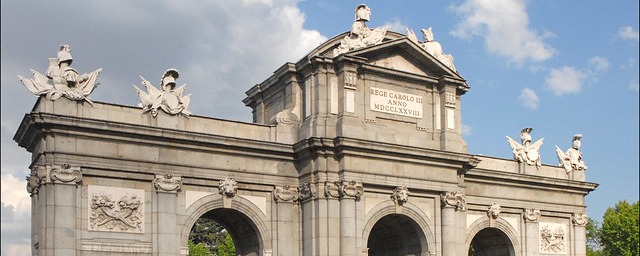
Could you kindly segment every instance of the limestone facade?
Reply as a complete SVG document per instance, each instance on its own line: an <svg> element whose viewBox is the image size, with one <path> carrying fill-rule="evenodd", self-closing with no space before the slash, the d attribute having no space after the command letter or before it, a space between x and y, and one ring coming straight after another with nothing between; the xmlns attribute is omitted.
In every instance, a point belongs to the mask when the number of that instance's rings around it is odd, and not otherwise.
<svg viewBox="0 0 640 256"><path fill-rule="evenodd" d="M346 34L339 35L320 46L296 63L286 63L263 82L249 89L244 103L252 109L254 122L247 123L194 115L187 117L158 111L155 116L134 107L98 102L74 101L63 98L53 101L41 97L30 113L26 114L14 139L33 155L27 189L32 199L32 253L36 255L187 255L187 240L191 228L198 218L205 216L214 219L231 233L239 255L466 255L470 247L487 255L585 255L585 196L598 185L585 181L584 172L566 172L562 166L533 166L513 160L468 154L461 132L461 98L470 88L464 78L429 54L418 44L399 33L387 32L382 42L334 56L334 51Z"/></svg>

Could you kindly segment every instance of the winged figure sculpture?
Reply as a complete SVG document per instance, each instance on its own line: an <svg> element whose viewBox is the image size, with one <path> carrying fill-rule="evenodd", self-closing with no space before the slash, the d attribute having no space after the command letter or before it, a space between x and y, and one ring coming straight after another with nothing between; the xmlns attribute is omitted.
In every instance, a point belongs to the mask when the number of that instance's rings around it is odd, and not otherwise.
<svg viewBox="0 0 640 256"><path fill-rule="evenodd" d="M537 140L535 143L531 143L532 140L530 134L533 128L528 127L521 130L521 137L522 145L507 135L506 137L510 146L511 146L514 157L518 162L523 162L529 165L535 165L537 168L541 167L541 160L539 152L540 147L543 143L544 138Z"/></svg>

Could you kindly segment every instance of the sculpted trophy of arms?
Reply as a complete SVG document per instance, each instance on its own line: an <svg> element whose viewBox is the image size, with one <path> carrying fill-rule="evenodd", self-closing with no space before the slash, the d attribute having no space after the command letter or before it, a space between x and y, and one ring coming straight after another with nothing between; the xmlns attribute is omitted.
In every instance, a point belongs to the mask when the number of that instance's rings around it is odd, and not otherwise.
<svg viewBox="0 0 640 256"><path fill-rule="evenodd" d="M517 142L508 136L506 136L511 147L514 156L514 160L516 160L519 162L523 162L529 165L534 165L538 168L541 167L541 160L539 152L539 148L543 143L543 139L541 139L532 144L532 138L530 134L533 128L527 127L521 130L521 138L522 144Z"/></svg>
<svg viewBox="0 0 640 256"><path fill-rule="evenodd" d="M587 166L585 164L582 159L582 153L578 150L581 146L580 138L581 139L583 134L576 134L573 136L572 147L567 150L565 154L556 144L556 153L560 162L560 166L564 167L567 173L574 171L583 171L587 170Z"/></svg>
<svg viewBox="0 0 640 256"><path fill-rule="evenodd" d="M71 53L71 49L69 45L60 45L56 58L49 58L49 67L44 75L32 69L33 79L18 76L19 80L26 86L28 90L38 96L44 95L52 101L62 97L77 101L86 101L91 104L93 103L88 97L97 86L97 78L100 74L102 69L100 68L90 73L80 75L75 69L70 67L73 60Z"/></svg>
<svg viewBox="0 0 640 256"><path fill-rule="evenodd" d="M176 88L176 80L179 76L177 69L168 69L163 75L161 81L161 89L158 89L147 80L141 76L142 82L147 91L146 92L133 85L141 102L144 112L151 111L152 116L156 117L158 113L158 109L161 109L165 112L171 115L176 115L181 114L188 117L191 113L188 109L191 94L183 96L186 84Z"/></svg>

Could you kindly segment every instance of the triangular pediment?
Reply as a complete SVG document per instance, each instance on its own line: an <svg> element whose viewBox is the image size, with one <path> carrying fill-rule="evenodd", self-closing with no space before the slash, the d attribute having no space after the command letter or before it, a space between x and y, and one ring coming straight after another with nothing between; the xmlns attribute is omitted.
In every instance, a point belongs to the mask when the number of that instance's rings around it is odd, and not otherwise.
<svg viewBox="0 0 640 256"><path fill-rule="evenodd" d="M346 54L367 59L366 63L372 65L380 67L424 76L436 77L448 76L460 79L464 79L459 74L428 53L417 44L405 37L391 40L369 47L363 48L346 53Z"/></svg>

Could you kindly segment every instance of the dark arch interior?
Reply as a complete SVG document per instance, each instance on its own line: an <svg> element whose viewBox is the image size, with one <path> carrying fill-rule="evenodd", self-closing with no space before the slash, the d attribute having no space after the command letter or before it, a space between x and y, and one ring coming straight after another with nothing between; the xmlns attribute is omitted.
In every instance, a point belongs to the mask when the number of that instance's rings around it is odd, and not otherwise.
<svg viewBox="0 0 640 256"><path fill-rule="evenodd" d="M373 227L370 233L367 243L369 255L373 256L420 255L427 252L426 239L423 233L417 223L407 216L397 214L393 214L381 218Z"/></svg>
<svg viewBox="0 0 640 256"><path fill-rule="evenodd" d="M503 232L498 229L494 228L485 228L476 234L473 239L470 246L469 251L469 256L508 256L515 255L513 248L508 237Z"/></svg>
<svg viewBox="0 0 640 256"><path fill-rule="evenodd" d="M236 250L236 255L251 256L256 256L261 255L261 249L260 238L258 230L254 223L244 214L236 210L222 208L224 209L214 209L202 215L201 218L207 218L212 220L224 227L233 239Z"/></svg>

